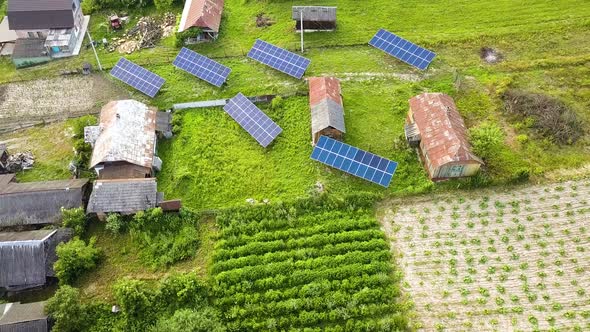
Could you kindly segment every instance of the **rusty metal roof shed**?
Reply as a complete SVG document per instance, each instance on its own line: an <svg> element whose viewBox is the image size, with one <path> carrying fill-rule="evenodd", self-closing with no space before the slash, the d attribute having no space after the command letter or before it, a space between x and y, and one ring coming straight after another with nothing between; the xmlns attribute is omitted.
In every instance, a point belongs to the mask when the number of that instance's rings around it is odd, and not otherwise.
<svg viewBox="0 0 590 332"><path fill-rule="evenodd" d="M344 133L346 132L344 118L344 112L340 84L338 79L333 77L311 77L309 80L309 95L311 112L312 130L314 134L329 127L334 128Z"/></svg>
<svg viewBox="0 0 590 332"><path fill-rule="evenodd" d="M455 162L473 162L483 164L482 160L473 153L467 135L467 129L461 116L453 100L450 96L440 93L425 93L414 97L409 100L410 106L414 121L421 135L421 146L424 154L426 154L433 167L437 168L445 164Z"/></svg>
<svg viewBox="0 0 590 332"><path fill-rule="evenodd" d="M179 33L192 27L197 27L214 32L218 32L220 26L224 3L224 0L186 0L179 26Z"/></svg>
<svg viewBox="0 0 590 332"><path fill-rule="evenodd" d="M110 102L102 108L100 116L100 133L95 142L90 167L93 168L99 164L107 162L118 162L123 161L140 166L150 168L152 167L156 141L156 114L157 110L135 100L121 100Z"/></svg>

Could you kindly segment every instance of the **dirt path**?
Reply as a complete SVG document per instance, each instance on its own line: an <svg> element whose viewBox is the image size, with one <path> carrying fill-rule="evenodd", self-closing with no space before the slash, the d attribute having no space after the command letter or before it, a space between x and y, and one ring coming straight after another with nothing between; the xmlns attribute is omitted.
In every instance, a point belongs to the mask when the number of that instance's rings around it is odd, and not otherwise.
<svg viewBox="0 0 590 332"><path fill-rule="evenodd" d="M415 198L386 202L381 208L381 222L392 243L392 250L404 273L406 291L415 303L418 329L428 331L463 331L590 330L590 262L587 257L590 250L590 179L549 185L522 187L503 192L488 190L445 196Z"/></svg>
<svg viewBox="0 0 590 332"><path fill-rule="evenodd" d="M42 123L46 123L98 112L101 106L110 100L127 96L127 92L119 88L101 75L82 76L58 77L52 79L21 82L0 85L0 133L6 132L28 127Z"/></svg>

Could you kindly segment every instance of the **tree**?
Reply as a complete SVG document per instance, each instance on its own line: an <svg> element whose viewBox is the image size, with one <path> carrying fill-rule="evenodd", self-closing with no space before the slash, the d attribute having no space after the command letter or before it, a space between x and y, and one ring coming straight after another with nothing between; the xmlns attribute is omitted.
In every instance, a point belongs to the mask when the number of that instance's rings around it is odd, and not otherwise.
<svg viewBox="0 0 590 332"><path fill-rule="evenodd" d="M168 308L170 315L179 308L188 307L195 308L207 305L207 294L208 292L206 284L203 283L195 273L189 273L185 274L175 274L166 278L161 282L158 295L160 306L162 308Z"/></svg>
<svg viewBox="0 0 590 332"><path fill-rule="evenodd" d="M170 9L171 8L174 1L175 0L154 0L155 7L160 11L165 11Z"/></svg>
<svg viewBox="0 0 590 332"><path fill-rule="evenodd" d="M74 230L75 235L80 236L85 232L86 224L86 217L84 209L81 207L77 208L67 209L63 208L61 209L62 217L62 224L64 227L71 228Z"/></svg>
<svg viewBox="0 0 590 332"><path fill-rule="evenodd" d="M48 300L45 306L45 311L55 322L52 329L53 332L70 332L83 331L88 327L86 310L81 303L79 295L79 290L67 285L63 285L58 289L53 297Z"/></svg>
<svg viewBox="0 0 590 332"><path fill-rule="evenodd" d="M61 284L69 284L84 272L94 268L96 265L100 257L100 250L95 247L96 238L91 238L87 246L84 241L76 237L72 241L64 243L60 243L57 247L56 251L58 259L54 265L54 271Z"/></svg>
<svg viewBox="0 0 590 332"><path fill-rule="evenodd" d="M123 279L116 283L113 288L116 301L120 307L124 317L127 330L139 330L144 329L153 324L156 315L157 309L155 305L155 295L145 282L139 280L127 279Z"/></svg>
<svg viewBox="0 0 590 332"><path fill-rule="evenodd" d="M214 309L210 307L205 307L198 310L184 309L176 311L172 317L160 320L151 331L156 332L222 332L226 330L220 319L219 313Z"/></svg>
<svg viewBox="0 0 590 332"><path fill-rule="evenodd" d="M118 214L114 213L107 215L105 228L115 235L121 233L124 227L124 225L123 218Z"/></svg>

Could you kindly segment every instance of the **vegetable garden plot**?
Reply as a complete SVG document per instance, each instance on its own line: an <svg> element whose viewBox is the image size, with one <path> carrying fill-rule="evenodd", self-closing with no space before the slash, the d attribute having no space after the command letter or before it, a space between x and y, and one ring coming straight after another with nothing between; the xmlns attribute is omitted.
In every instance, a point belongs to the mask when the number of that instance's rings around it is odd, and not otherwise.
<svg viewBox="0 0 590 332"><path fill-rule="evenodd" d="M224 315L230 330L285 330L323 327L326 331L355 330L374 330L387 331L405 327L405 318L399 304L395 302L399 292L393 276L388 244L376 221L368 210L343 212L325 208L312 212L303 212L293 207L264 207L254 208L255 212L233 212L219 218L218 223L222 225L221 238L216 247L213 266L216 305Z"/></svg>
<svg viewBox="0 0 590 332"><path fill-rule="evenodd" d="M402 205L395 212L389 211L384 218L384 228L391 230L394 245L402 257L399 262L403 268L408 291L415 302L420 326L426 330L570 330L590 330L590 262L588 258L590 239L590 180L540 187L531 187L506 194L499 194L489 191L471 196L446 198L440 197L410 205Z"/></svg>

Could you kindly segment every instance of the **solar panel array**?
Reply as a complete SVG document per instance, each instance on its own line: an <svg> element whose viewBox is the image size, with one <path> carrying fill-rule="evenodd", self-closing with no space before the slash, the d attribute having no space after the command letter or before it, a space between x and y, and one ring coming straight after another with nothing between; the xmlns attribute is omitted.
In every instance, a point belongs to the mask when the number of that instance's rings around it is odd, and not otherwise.
<svg viewBox="0 0 590 332"><path fill-rule="evenodd" d="M301 79L311 61L306 58L273 45L258 39L248 54L248 57L267 65L273 68L296 78Z"/></svg>
<svg viewBox="0 0 590 332"><path fill-rule="evenodd" d="M224 107L224 109L232 118L264 147L267 147L282 131L282 129L248 99L243 94L239 93L234 98L230 99Z"/></svg>
<svg viewBox="0 0 590 332"><path fill-rule="evenodd" d="M369 44L409 64L422 70L425 70L433 60L436 54L398 36L384 29L380 29L370 41Z"/></svg>
<svg viewBox="0 0 590 332"><path fill-rule="evenodd" d="M161 88L165 81L163 78L132 62L122 57L110 72L111 75L147 95L153 98Z"/></svg>
<svg viewBox="0 0 590 332"><path fill-rule="evenodd" d="M231 69L217 62L186 48L183 47L173 62L173 65L189 73L214 85L220 87L226 80L231 71Z"/></svg>
<svg viewBox="0 0 590 332"><path fill-rule="evenodd" d="M315 160L348 173L388 188L397 167L397 163L349 145L327 137L321 136L312 153L311 159Z"/></svg>

